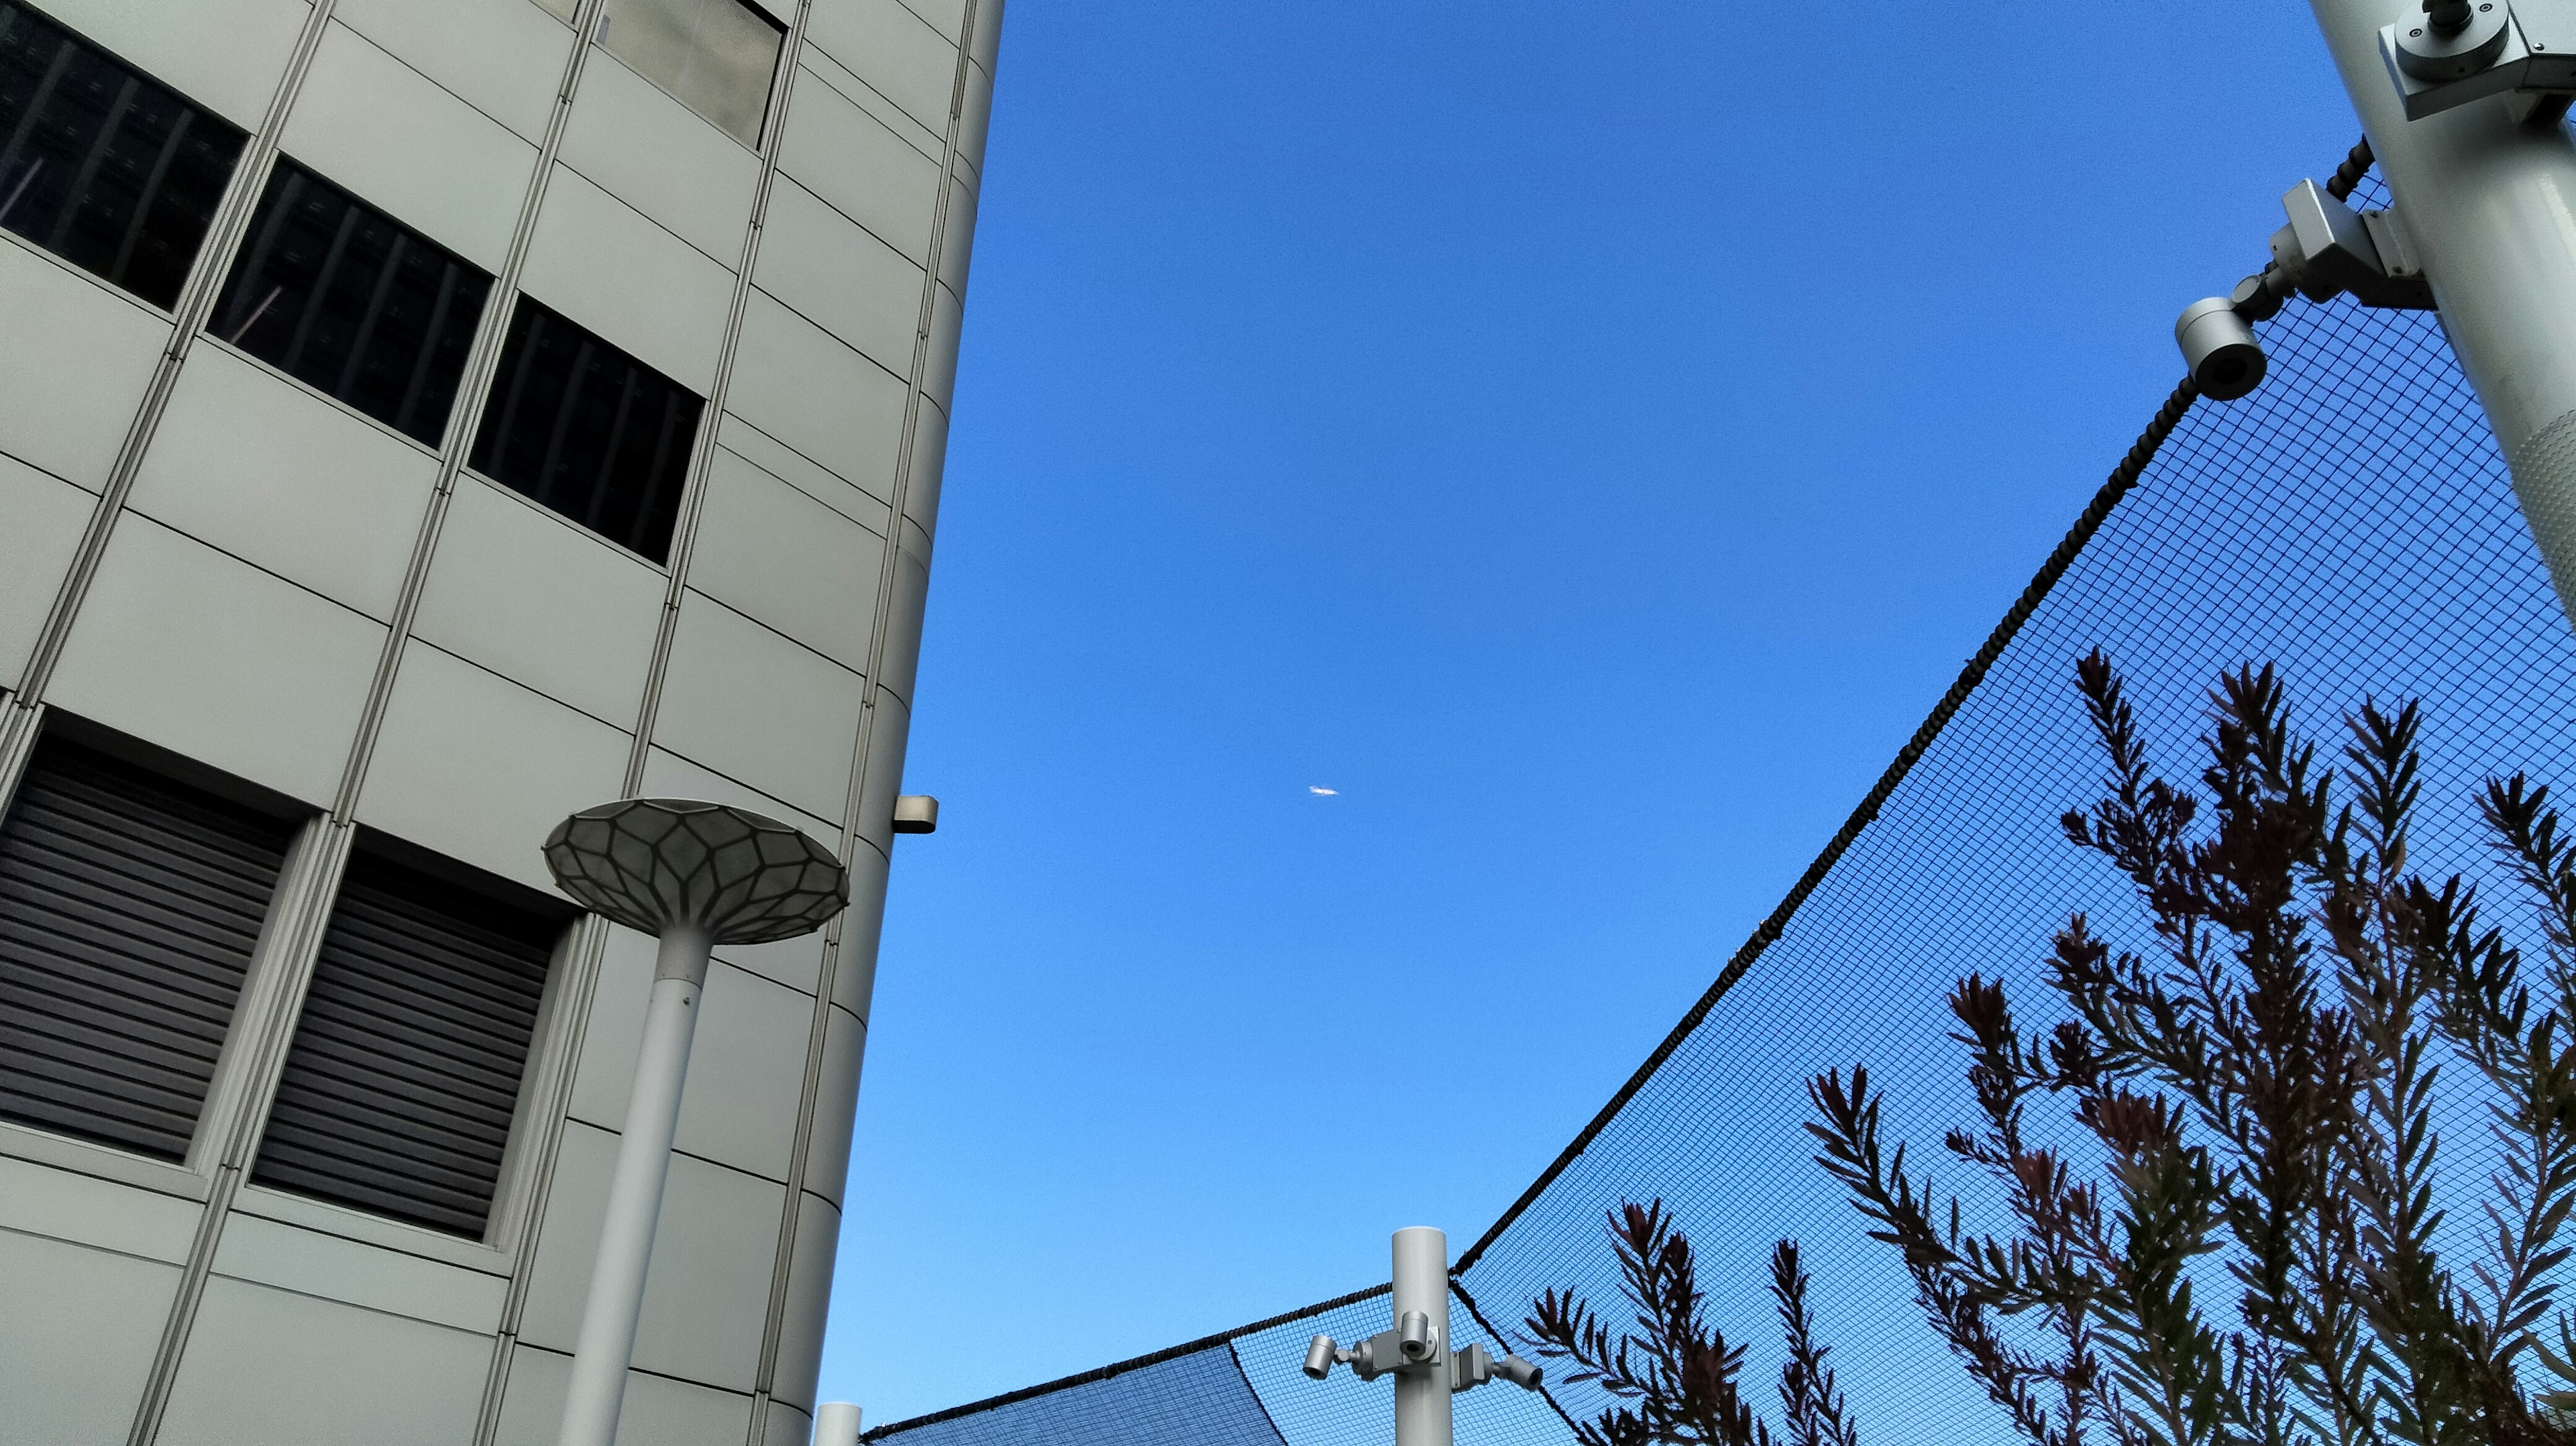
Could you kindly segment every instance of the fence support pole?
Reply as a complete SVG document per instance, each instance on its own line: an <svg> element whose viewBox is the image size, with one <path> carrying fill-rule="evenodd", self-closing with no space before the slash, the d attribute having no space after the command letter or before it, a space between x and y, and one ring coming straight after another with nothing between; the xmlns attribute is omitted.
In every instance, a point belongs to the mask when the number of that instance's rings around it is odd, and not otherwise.
<svg viewBox="0 0 2576 1446"><path fill-rule="evenodd" d="M1392 1312L1399 1323L1416 1311L1428 1317L1434 1357L1442 1360L1444 1368L1435 1372L1405 1371L1395 1376L1395 1446L1453 1446L1452 1380L1444 1358L1451 1351L1447 1249L1444 1231L1429 1227L1408 1227L1395 1232L1392 1239Z"/></svg>
<svg viewBox="0 0 2576 1446"><path fill-rule="evenodd" d="M2416 0L2312 0L2312 7L2395 202L2394 207L2423 264L2453 346L2488 415L2526 516L2564 606L2576 615L2576 148L2563 125L2523 126L2511 96L2494 96L2410 122L2377 45L2380 26L2422 19Z"/></svg>

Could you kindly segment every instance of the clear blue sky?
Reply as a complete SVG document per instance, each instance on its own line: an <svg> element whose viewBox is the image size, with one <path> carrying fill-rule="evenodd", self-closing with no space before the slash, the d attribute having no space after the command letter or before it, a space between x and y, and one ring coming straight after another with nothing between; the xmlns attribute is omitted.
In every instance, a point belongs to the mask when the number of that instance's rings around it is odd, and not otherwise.
<svg viewBox="0 0 2576 1446"><path fill-rule="evenodd" d="M899 847L822 1384L883 1422L1085 1369L1381 1280L1392 1227L1438 1223L1464 1248L1631 1071L1820 846L2020 588L2177 377L2173 315L2259 265L2286 186L2330 171L2358 132L2301 4L1819 5L1116 3L1013 0L1006 26L907 785L943 799L943 832ZM1405 1093L1440 1105L1408 1121L1388 1105Z"/></svg>

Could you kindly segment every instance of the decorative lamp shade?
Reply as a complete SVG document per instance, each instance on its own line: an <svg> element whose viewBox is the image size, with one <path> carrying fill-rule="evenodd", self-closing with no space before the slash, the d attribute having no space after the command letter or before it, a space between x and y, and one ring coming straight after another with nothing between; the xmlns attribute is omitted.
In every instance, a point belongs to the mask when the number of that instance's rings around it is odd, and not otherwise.
<svg viewBox="0 0 2576 1446"><path fill-rule="evenodd" d="M706 929L715 944L761 943L796 937L820 928L848 904L847 870L824 847L793 827L748 810L686 799L629 799L582 810L557 827L544 844L545 859L559 886L578 902L613 921L655 935L674 923L691 923Z"/></svg>

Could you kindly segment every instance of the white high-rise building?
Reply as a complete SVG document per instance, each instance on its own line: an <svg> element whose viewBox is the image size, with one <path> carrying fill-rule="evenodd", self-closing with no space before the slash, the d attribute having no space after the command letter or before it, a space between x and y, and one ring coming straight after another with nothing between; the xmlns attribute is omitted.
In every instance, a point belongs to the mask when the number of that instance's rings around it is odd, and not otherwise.
<svg viewBox="0 0 2576 1446"><path fill-rule="evenodd" d="M705 996L623 1415L622 1442L802 1444L809 1429L912 695L1001 0L0 0L0 1446L540 1446L554 1440L652 971L653 941L578 913L551 888L538 845L569 812L626 795L733 802L801 827L849 864L855 903L825 934L719 953Z"/></svg>

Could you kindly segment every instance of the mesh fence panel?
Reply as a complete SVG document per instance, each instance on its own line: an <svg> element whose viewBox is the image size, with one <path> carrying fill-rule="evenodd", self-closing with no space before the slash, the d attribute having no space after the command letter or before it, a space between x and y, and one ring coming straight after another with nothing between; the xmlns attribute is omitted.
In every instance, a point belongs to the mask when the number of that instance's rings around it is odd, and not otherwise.
<svg viewBox="0 0 2576 1446"><path fill-rule="evenodd" d="M1028 1399L979 1408L869 1433L872 1440L896 1431L905 1446L1062 1446L1066 1443L1126 1443L1130 1446L1282 1446L1282 1437L1248 1383L1231 1344L1220 1342L1197 1350Z"/></svg>
<svg viewBox="0 0 2576 1446"><path fill-rule="evenodd" d="M1939 1157L1942 1133L1973 1114L1944 996L1969 971L2007 980L2025 1030L2052 1019L2039 970L2053 933L2077 909L2118 944L2145 948L2145 919L2124 878L2066 843L2056 819L2098 797L2103 768L2074 685L2074 661L2098 646L2120 667L2165 777L2196 779L2211 688L2224 668L2274 663L2287 681L2302 730L2336 747L2342 715L2368 698L2423 700L2426 769L2413 861L2427 875L2467 874L2488 889L2493 922L2513 923L2473 802L2485 776L2518 771L2576 787L2576 643L2524 524L2485 420L2431 314L2369 311L2347 301L2294 306L2264 329L2272 376L2252 398L2195 407L1878 812L1771 944L1582 1150L1492 1238L1459 1280L1492 1327L1513 1334L1541 1289L1569 1286L1609 1308L1619 1283L1602 1223L1622 1200L1664 1199L1698 1248L1713 1321L1748 1347L1746 1378L1765 1406L1780 1365L1780 1334L1764 1286L1773 1241L1798 1239L1815 1279L1813 1309L1867 1439L2005 1440L2010 1428L1925 1327L1896 1253L1875 1241L1809 1155L1807 1080L1861 1062L1887 1090L1885 1130L1976 1214L1999 1199L1983 1181ZM1247 1383L1288 1446L1384 1441L1389 1431L1384 1387L1298 1377L1303 1340L1318 1329L1350 1342L1387 1326L1378 1298L1239 1336L1242 1371L1207 1386L1205 1441L1220 1441ZM1552 1402L1496 1384L1459 1398L1459 1440L1481 1446L1568 1441L1566 1419L1601 1409L1597 1389L1551 1385ZM2450 1213L2440 1245L2462 1275L2480 1250L2480 1214L2467 1204L2494 1164L2484 1114L2461 1092L2437 1111ZM1017 1402L1038 1434L953 1439L1075 1443L1159 1440L1100 1404L1116 1379ZM1460 1341L1488 1335L1460 1310Z"/></svg>

